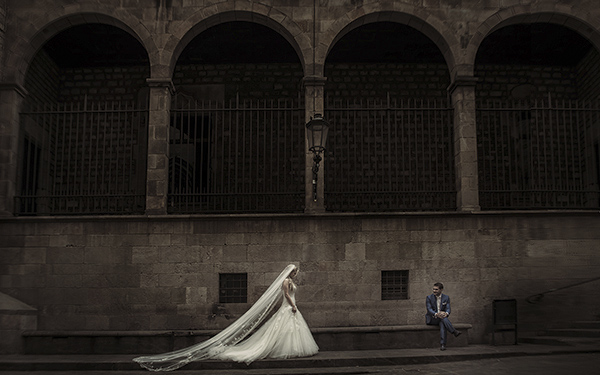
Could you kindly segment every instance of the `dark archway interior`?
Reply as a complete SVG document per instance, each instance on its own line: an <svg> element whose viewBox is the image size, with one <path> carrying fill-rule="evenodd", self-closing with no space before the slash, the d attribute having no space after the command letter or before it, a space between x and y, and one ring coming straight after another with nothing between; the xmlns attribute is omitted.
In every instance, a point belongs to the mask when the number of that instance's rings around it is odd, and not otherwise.
<svg viewBox="0 0 600 375"><path fill-rule="evenodd" d="M128 66L137 65L148 65L148 59L146 50L135 38L126 32L114 26L102 24L83 24L74 26L59 33L46 43L43 49L54 61L57 65L63 68L113 66L124 65Z"/></svg>
<svg viewBox="0 0 600 375"><path fill-rule="evenodd" d="M221 24L208 29L193 39L180 56L178 63L183 65L210 63L229 63L236 62L259 63L271 62L278 63L295 63L300 61L298 56L287 40L270 28L256 23L240 21ZM146 65L148 60L146 52L141 44L125 31L109 25L99 24L85 24L72 27L59 33L46 43L44 50L59 66L69 68L126 65Z"/></svg>
<svg viewBox="0 0 600 375"><path fill-rule="evenodd" d="M593 47L588 41L576 32L560 25L548 24L521 24L501 28L490 35L482 42L477 55L477 63L494 63L544 64L551 62L556 65L574 65ZM255 23L239 21L226 23L212 27L199 35L186 47L179 60L181 64L242 62L297 62L299 58L294 50L283 37L269 28ZM436 45L427 37L412 27L392 22L379 22L365 25L349 32L333 47L327 58L327 62L444 62L443 57ZM44 49L60 67L84 67L147 64L147 55L142 45L125 31L113 26L101 24L85 24L72 27L59 33L46 43Z"/></svg>
<svg viewBox="0 0 600 375"><path fill-rule="evenodd" d="M298 63L300 60L295 50L285 38L269 27L247 21L235 21L217 25L204 31L194 38L185 48L179 58L178 63L183 65L202 64L245 63Z"/></svg>
<svg viewBox="0 0 600 375"><path fill-rule="evenodd" d="M484 39L478 51L476 60L476 64L509 64L534 65L574 66L593 48L590 42L576 32L564 26L544 23L536 24L521 24L504 27L494 32Z"/></svg>
<svg viewBox="0 0 600 375"><path fill-rule="evenodd" d="M438 47L426 36L418 30L403 24L392 22L379 22L364 25L349 32L340 39L331 50L327 57L327 63L357 62L355 63L384 63L388 62L399 63L445 63L444 58Z"/></svg>

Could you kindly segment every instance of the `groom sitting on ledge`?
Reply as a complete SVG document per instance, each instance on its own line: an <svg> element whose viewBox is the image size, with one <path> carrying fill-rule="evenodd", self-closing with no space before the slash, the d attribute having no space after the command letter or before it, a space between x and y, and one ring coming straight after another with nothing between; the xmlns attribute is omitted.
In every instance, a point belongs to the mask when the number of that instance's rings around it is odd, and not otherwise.
<svg viewBox="0 0 600 375"><path fill-rule="evenodd" d="M451 312L449 296L442 294L443 288L443 284L438 282L433 285L433 294L426 297L426 306L427 310L426 317L426 325L439 325L440 328L441 342L440 350L446 350L446 336L448 331L456 337L457 337L462 333L454 328L448 318Z"/></svg>

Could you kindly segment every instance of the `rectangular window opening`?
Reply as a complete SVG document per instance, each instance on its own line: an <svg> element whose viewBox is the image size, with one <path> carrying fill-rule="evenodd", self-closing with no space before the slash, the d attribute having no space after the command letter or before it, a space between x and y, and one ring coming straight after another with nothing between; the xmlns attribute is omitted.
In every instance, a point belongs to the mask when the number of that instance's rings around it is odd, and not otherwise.
<svg viewBox="0 0 600 375"><path fill-rule="evenodd" d="M407 270L395 270L393 271L382 271L381 278L381 300L404 300L408 299L409 271Z"/></svg>
<svg viewBox="0 0 600 375"><path fill-rule="evenodd" d="M247 273L227 273L225 274L219 274L219 303L247 303Z"/></svg>

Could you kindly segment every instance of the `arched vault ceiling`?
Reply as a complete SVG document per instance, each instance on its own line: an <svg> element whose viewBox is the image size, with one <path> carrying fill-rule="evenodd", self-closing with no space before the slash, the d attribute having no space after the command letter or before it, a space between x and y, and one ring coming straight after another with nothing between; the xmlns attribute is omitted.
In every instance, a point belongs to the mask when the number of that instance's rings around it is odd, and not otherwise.
<svg viewBox="0 0 600 375"><path fill-rule="evenodd" d="M198 35L187 45L179 57L178 64L211 63L234 63L238 62L245 63L293 63L301 62L296 52L286 39L271 28L255 23L243 21L236 21L223 23L209 28Z"/></svg>
<svg viewBox="0 0 600 375"><path fill-rule="evenodd" d="M476 63L485 64L509 64L571 66L577 64L588 52L592 47L591 43L575 31L560 25L545 23L534 23L532 24L515 24L501 28L493 32L483 40L477 53Z"/></svg>
<svg viewBox="0 0 600 375"><path fill-rule="evenodd" d="M61 32L47 42L43 48L60 67L83 67L129 65L148 65L148 57L144 47L134 38L123 30L104 24L89 23L71 27Z"/></svg>
<svg viewBox="0 0 600 375"><path fill-rule="evenodd" d="M419 31L409 26L393 22L378 22L364 25L357 28L344 35L333 47L327 57L327 62L357 62L370 63L385 62L408 63L444 63L444 57L437 46L426 36Z"/></svg>

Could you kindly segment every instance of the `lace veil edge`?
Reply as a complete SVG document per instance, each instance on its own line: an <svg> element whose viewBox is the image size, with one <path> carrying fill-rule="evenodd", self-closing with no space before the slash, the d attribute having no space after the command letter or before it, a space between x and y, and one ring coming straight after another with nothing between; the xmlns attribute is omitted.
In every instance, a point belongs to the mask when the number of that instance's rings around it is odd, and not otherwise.
<svg viewBox="0 0 600 375"><path fill-rule="evenodd" d="M194 345L186 348L167 353L139 357L132 359L141 366L151 371L169 371L177 369L193 361L205 360L213 358L223 351L228 347L235 345L241 341L250 334L256 327L260 325L275 306L276 302L280 301L282 297L282 284L296 266L291 264L285 268L250 309L225 329L206 341Z"/></svg>

